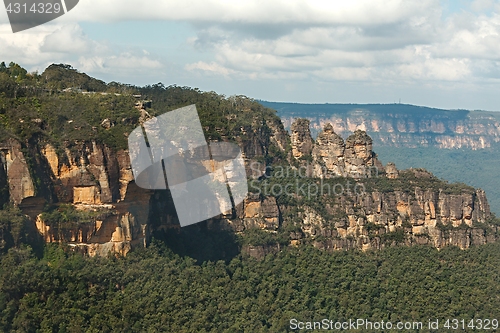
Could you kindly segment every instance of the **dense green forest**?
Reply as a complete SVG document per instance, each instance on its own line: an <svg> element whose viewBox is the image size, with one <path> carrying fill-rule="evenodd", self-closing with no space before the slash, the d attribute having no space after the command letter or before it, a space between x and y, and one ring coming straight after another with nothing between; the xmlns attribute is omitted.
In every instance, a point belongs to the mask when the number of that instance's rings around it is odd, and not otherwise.
<svg viewBox="0 0 500 333"><path fill-rule="evenodd" d="M475 318L500 318L500 243L490 244L465 251L452 247L439 251L430 247L398 247L367 253L350 251L329 253L309 247L289 248L276 255L270 255L261 261L239 256L227 262L219 261L196 262L189 257L176 255L161 242L154 242L149 248L133 252L125 258L83 258L79 255L68 254L56 246L47 246L42 258L37 258L29 248L24 247L12 249L1 257L0 288L0 330L8 332L290 332L290 320L311 321L327 318L335 321L362 318L373 321L427 321L431 319L458 318L468 320Z"/></svg>

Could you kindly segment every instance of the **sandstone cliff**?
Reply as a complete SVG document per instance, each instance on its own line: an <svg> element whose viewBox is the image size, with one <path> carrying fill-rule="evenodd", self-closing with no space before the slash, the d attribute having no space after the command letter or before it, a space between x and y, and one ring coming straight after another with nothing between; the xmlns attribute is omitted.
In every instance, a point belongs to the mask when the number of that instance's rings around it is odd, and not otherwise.
<svg viewBox="0 0 500 333"><path fill-rule="evenodd" d="M242 248L248 253L257 256L277 250L280 246L310 243L317 247L327 249L377 249L398 244L428 244L440 248L447 245L455 245L464 248L497 240L498 227L489 223L492 218L484 191L467 187L455 187L437 179L424 170L399 171L393 163L383 167L372 150L373 140L363 131L356 131L345 140L335 132L333 125L326 124L316 140L312 140L308 122L301 120L294 124L291 138L287 137L282 125L272 119L263 124L240 129L244 135L237 140L243 151L248 166L255 161L261 166L257 174L248 173L250 178L258 182L257 189L268 181L277 183L272 174L264 176L264 171L270 166L265 163L281 156L289 158L290 168L297 169L305 166L308 172L304 179L285 178L290 184L301 183L323 190L327 186L335 191L307 197L298 190L288 196L253 192L229 215L216 217L202 224L209 229L222 229L241 234L256 230L285 237L286 243L248 244ZM35 141L24 143L10 138L0 146L0 184L4 184L9 195L8 200L23 209L46 242L64 242L79 251L92 255L103 255L112 252L124 255L134 247L147 245L151 235L162 231L179 229L175 210L167 191L146 191L134 185L128 152L124 150L116 150L95 141L72 142L57 148L47 141ZM71 220L71 216L85 216L85 220L77 219ZM343 187L342 193L335 192L339 185ZM350 186L363 190L349 190Z"/></svg>
<svg viewBox="0 0 500 333"><path fill-rule="evenodd" d="M0 200L19 206L27 214L45 242L64 242L77 250L92 255L104 255L110 251L124 255L135 246L146 246L151 234L157 231L179 227L172 199L164 193L145 190L135 186L128 151L114 148L94 140L67 142L58 147L45 140L34 140L24 142L11 138L0 144ZM245 159L248 173L259 178L265 171L267 161L271 162L289 146L289 138L279 119L270 117L266 119L256 119L253 124L239 128L236 141L240 146ZM235 229L244 228L269 226L268 230L277 230L276 202L272 197L262 201L258 198L247 198L246 211L237 213L245 222L234 222ZM262 169L250 169L249 162L259 160Z"/></svg>
<svg viewBox="0 0 500 333"><path fill-rule="evenodd" d="M10 139L7 145L3 145L0 155L0 160L7 162L1 166L6 170L8 188L11 202L19 206L35 223L38 230L46 242L64 242L91 254L104 254L111 250L125 255L135 244L145 245L148 237L149 205L151 194L134 186L128 153L122 151L114 152L107 146L93 142L79 142L59 152L51 145L42 143L31 145L22 151L20 143ZM84 223L77 221L68 221L63 225L44 220L42 213L48 204L67 204L73 204L79 211L92 212L97 210L106 211L106 214ZM28 163L24 152L28 152L31 161L37 161L33 166Z"/></svg>

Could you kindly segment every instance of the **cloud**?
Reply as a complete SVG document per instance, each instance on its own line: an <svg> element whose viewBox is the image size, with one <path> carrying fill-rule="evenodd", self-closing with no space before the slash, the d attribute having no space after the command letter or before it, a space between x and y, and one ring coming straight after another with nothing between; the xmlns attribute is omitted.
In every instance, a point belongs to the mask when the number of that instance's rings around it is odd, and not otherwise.
<svg viewBox="0 0 500 333"><path fill-rule="evenodd" d="M151 56L147 50L121 50L105 42L101 42L90 39L78 24L58 24L47 24L13 35L8 24L0 25L0 59L16 62L28 67L30 71L42 71L49 65L53 63L68 63L80 70L96 76L114 73L119 76L139 71L158 70L163 68L163 63Z"/></svg>
<svg viewBox="0 0 500 333"><path fill-rule="evenodd" d="M417 1L395 0L376 1L370 0L334 1L310 0L276 0L272 1L252 0L231 1L227 0L193 0L180 2L175 0L150 0L146 3L132 0L109 0L105 2L96 0L87 0L79 4L70 14L78 20L108 22L128 20L169 20L224 23L271 24L281 25L302 23L306 25L317 24L323 25L342 24L382 24L401 21L413 16L417 13L427 13L438 4L439 0L425 0Z"/></svg>
<svg viewBox="0 0 500 333"><path fill-rule="evenodd" d="M151 59L146 56L137 56L130 53L124 53L117 55L87 57L80 57L79 60L81 70L87 72L91 72L112 73L117 70L120 71L134 71L138 69L143 71L160 69L164 66L157 60Z"/></svg>
<svg viewBox="0 0 500 333"><path fill-rule="evenodd" d="M198 62L189 64L188 63L185 67L186 70L194 72L199 71L210 74L221 75L227 78L229 74L233 74L236 72L235 71L224 67L214 62L208 63L201 61Z"/></svg>
<svg viewBox="0 0 500 333"><path fill-rule="evenodd" d="M9 24L0 24L0 58L6 61L13 61L27 65L35 65L45 61L47 61L53 57L53 52L42 52L41 47L47 35L58 29L58 26L41 26L31 29L25 33L17 34L13 34Z"/></svg>
<svg viewBox="0 0 500 333"><path fill-rule="evenodd" d="M492 9L494 7L495 3L495 1L493 0L474 0L471 4L471 9L474 11L479 12Z"/></svg>
<svg viewBox="0 0 500 333"><path fill-rule="evenodd" d="M215 54L215 61L210 63L210 68L223 68L225 75L231 77L264 78L303 77L325 81L356 81L396 83L403 81L415 84L419 82L442 82L493 79L498 72L500 57L500 16L493 11L478 13L474 11L490 9L499 4L492 1L477 1L455 14L445 17L441 3L437 1L373 1L333 2L323 5L318 1L307 2L295 1L289 7L264 13L247 2L243 7L248 14L244 16L229 5L228 12L234 13L233 20L222 14L220 21L212 21L211 14L192 13L188 19L195 21L198 28L197 37L190 40L192 46L199 49L210 48ZM261 5L269 10L281 6L280 1L271 1ZM275 16L259 25L261 17L268 18L270 12Z"/></svg>
<svg viewBox="0 0 500 333"><path fill-rule="evenodd" d="M71 25L67 26L62 26L51 33L46 35L40 47L40 52L52 52L74 54L88 54L91 50L95 52L95 48L101 48L106 49L105 47L89 39L78 25Z"/></svg>
<svg viewBox="0 0 500 333"><path fill-rule="evenodd" d="M483 15L475 16L468 14L466 23L464 24L461 17L455 20L448 29L449 39L440 43L433 45L434 54L439 57L482 59L488 59L496 61L500 60L500 15L496 14L489 16Z"/></svg>

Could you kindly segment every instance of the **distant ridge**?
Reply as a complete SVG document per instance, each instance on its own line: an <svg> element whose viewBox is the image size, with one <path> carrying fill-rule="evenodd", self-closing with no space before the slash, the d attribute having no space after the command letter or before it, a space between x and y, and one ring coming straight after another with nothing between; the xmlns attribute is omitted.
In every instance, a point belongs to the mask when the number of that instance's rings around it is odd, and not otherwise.
<svg viewBox="0 0 500 333"><path fill-rule="evenodd" d="M313 135L316 135L326 122L331 122L337 133L344 136L358 129L367 130L376 142L398 146L417 147L416 142L424 146L435 146L441 148L464 148L479 149L490 147L493 142L500 142L500 112L463 110L465 109L450 110L405 104L307 104L261 101L259 102L265 106L276 110L287 128L290 126L292 119L299 118L308 118L311 122Z"/></svg>
<svg viewBox="0 0 500 333"><path fill-rule="evenodd" d="M447 109L418 105L402 103L310 103L288 102L280 102L261 100L256 100L267 107L278 109L277 108L289 111L295 111L294 108L306 106L308 108L315 108L328 111L334 110L344 112L349 111L353 108L366 108L372 111L381 111L384 109L397 109L401 112L402 107L411 110L418 110L452 112L462 111L465 112L500 112L500 111L492 111L476 109L472 110L468 109Z"/></svg>

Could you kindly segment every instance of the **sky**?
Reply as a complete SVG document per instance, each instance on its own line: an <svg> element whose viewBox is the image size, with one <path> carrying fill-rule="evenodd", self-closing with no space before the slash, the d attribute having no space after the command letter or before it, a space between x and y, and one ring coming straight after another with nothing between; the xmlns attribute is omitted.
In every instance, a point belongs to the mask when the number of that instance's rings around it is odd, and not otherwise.
<svg viewBox="0 0 500 333"><path fill-rule="evenodd" d="M227 95L244 95L261 100L306 103L393 103L398 102L439 108L500 111L500 0L340 0L239 0L146 0L81 0L75 8L56 20L22 32L12 33L5 8L0 7L0 61L16 62L30 71L42 72L51 63L64 63L99 79L139 85L161 83L194 87Z"/></svg>

